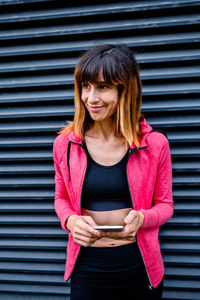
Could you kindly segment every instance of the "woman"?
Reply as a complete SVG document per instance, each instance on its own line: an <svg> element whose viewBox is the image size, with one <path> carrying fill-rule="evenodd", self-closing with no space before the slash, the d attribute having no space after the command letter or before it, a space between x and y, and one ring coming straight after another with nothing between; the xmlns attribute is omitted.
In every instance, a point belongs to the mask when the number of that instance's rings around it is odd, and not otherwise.
<svg viewBox="0 0 200 300"><path fill-rule="evenodd" d="M159 227L167 221L173 214L171 158L168 140L162 133L153 131L141 114L142 93L138 65L130 49L124 45L116 45L107 44L96 46L88 50L80 59L75 70L75 110L74 121L63 129L61 134L56 138L54 145L54 154L56 191L55 196L55 208L63 229L69 232L69 236L65 274L65 281L71 276L71 300L84 299L90 300L107 299L161 299L164 268L158 238ZM98 230L93 227L98 225L123 225L123 230Z"/></svg>

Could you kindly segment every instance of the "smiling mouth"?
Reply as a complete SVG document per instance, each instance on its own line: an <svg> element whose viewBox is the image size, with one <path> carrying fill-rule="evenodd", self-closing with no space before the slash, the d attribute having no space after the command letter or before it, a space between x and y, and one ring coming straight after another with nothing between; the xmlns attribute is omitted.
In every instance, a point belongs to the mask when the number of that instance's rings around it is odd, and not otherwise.
<svg viewBox="0 0 200 300"><path fill-rule="evenodd" d="M88 106L88 109L92 111L97 111L101 110L104 106Z"/></svg>
<svg viewBox="0 0 200 300"><path fill-rule="evenodd" d="M90 105L87 107L92 108L100 108L105 106L92 106Z"/></svg>

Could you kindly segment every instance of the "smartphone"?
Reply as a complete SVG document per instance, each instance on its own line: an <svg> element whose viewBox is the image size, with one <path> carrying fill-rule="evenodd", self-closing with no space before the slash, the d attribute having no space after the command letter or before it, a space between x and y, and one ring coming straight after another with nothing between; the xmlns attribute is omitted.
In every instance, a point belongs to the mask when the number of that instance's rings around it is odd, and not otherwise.
<svg viewBox="0 0 200 300"><path fill-rule="evenodd" d="M116 231L121 230L125 227L121 225L110 225L112 226L107 225L103 225L101 226L94 226L94 229L98 230L102 230L109 231L107 230Z"/></svg>

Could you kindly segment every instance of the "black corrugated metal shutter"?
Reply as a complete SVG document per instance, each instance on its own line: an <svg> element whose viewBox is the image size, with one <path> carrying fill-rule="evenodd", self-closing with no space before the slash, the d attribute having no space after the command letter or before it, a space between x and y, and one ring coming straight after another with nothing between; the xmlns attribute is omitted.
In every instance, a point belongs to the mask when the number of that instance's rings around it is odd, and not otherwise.
<svg viewBox="0 0 200 300"><path fill-rule="evenodd" d="M53 208L54 190L54 173L52 161L52 144L58 130L65 121L73 118L73 69L80 53L91 45L103 42L125 43L134 48L140 65L143 84L143 111L147 119L154 128L163 129L168 134L173 159L175 215L161 230L160 235L161 245L166 268L164 299L185 299L189 300L200 299L200 176L200 134L199 129L200 121L199 78L200 70L199 63L200 53L199 49L200 35L199 30L200 16L198 12L200 1L171 0L165 1L86 1L63 1L9 0L0 2L0 181L0 299L57 299L69 299L69 286L63 280L67 235L61 229Z"/></svg>

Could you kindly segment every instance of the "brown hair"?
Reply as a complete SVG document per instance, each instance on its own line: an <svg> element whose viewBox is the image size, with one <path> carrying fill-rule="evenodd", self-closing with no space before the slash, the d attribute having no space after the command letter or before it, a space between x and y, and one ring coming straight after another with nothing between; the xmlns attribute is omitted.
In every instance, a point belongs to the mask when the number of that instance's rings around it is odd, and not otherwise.
<svg viewBox="0 0 200 300"><path fill-rule="evenodd" d="M93 121L90 116L81 99L81 83L94 83L98 81L98 77L100 73L102 74L105 82L109 84L117 85L119 94L119 103L116 114L114 117L115 123L115 134L120 138L124 138L131 147L133 141L138 148L140 146L139 137L141 134L139 122L141 117L142 91L142 86L139 73L139 67L131 50L124 44L117 45L109 44L104 44L102 45L98 45L91 48L80 58L75 69L75 108L74 121L60 131L67 134L73 130L77 136L84 140L84 132Z"/></svg>

